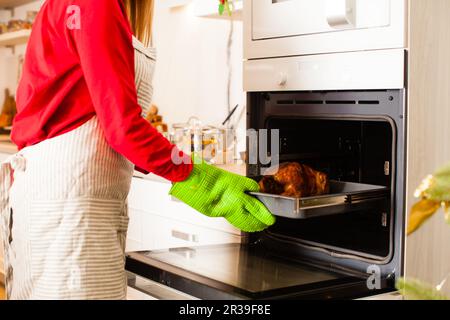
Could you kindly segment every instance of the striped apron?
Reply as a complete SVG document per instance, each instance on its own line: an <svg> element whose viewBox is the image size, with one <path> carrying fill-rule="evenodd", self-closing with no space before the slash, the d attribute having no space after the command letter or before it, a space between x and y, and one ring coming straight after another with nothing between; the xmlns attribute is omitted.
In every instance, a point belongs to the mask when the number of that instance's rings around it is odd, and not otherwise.
<svg viewBox="0 0 450 320"><path fill-rule="evenodd" d="M6 289L8 299L126 299L125 247L128 224L127 200L134 168L133 164L109 146L96 116L87 122L71 132L44 141L36 145L25 148L2 163L0 169L0 219L4 254ZM155 61L154 50L146 47L134 38L136 77L138 100L145 115L150 107L152 95L152 79Z"/></svg>

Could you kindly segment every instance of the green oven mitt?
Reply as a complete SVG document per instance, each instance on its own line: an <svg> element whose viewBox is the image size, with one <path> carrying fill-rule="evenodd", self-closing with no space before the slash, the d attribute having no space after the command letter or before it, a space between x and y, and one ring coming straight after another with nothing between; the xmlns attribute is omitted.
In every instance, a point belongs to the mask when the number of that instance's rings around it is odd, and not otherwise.
<svg viewBox="0 0 450 320"><path fill-rule="evenodd" d="M171 189L170 194L206 216L213 217L224 217L233 225L237 228L245 232L257 232L265 229L275 223L275 218L259 200L245 193L248 192L259 192L259 187L258 183L251 179L234 174L228 172L204 163L194 164L193 170L189 178L182 182L175 183Z"/></svg>

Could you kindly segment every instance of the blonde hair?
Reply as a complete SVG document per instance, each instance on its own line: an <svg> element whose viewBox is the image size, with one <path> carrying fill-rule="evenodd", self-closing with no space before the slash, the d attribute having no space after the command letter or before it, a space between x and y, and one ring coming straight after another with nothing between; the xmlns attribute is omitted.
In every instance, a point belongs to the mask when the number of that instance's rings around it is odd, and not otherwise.
<svg viewBox="0 0 450 320"><path fill-rule="evenodd" d="M154 11L154 0L124 0L124 4L129 18L134 35L142 42L147 46L150 44L152 35L152 27Z"/></svg>

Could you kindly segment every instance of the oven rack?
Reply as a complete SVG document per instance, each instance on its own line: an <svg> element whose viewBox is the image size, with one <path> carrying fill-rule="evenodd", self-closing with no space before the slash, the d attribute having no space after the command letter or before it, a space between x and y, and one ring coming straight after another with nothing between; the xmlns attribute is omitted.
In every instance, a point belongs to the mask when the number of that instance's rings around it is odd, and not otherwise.
<svg viewBox="0 0 450 320"><path fill-rule="evenodd" d="M256 192L249 193L264 203L267 208L273 215L293 219L306 219L330 215L341 214L373 207L375 208L380 203L384 204L388 197L389 191L388 187L365 184L330 180L330 193L326 195L300 198L295 198Z"/></svg>

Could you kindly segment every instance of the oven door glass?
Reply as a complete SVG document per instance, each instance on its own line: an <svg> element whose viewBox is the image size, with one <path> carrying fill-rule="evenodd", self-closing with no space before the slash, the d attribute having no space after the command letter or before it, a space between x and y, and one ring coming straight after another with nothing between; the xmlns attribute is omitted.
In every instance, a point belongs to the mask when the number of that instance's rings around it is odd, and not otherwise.
<svg viewBox="0 0 450 320"><path fill-rule="evenodd" d="M249 246L237 244L191 248L182 248L148 252L132 253L128 254L127 270L140 275L170 286L178 290L202 299L225 299L236 298L253 299L303 297L304 298L319 298L348 297L357 293L353 290L358 286L363 290L367 290L367 282L364 276L346 273L326 267L291 261L274 257L265 252L257 246ZM340 289L339 296L333 296L336 288Z"/></svg>
<svg viewBox="0 0 450 320"><path fill-rule="evenodd" d="M400 0L379 0L375 1L371 0L252 0L252 21L253 39L257 40L322 33L346 30L381 27L386 27L390 25L391 17L391 1L402 1Z"/></svg>

